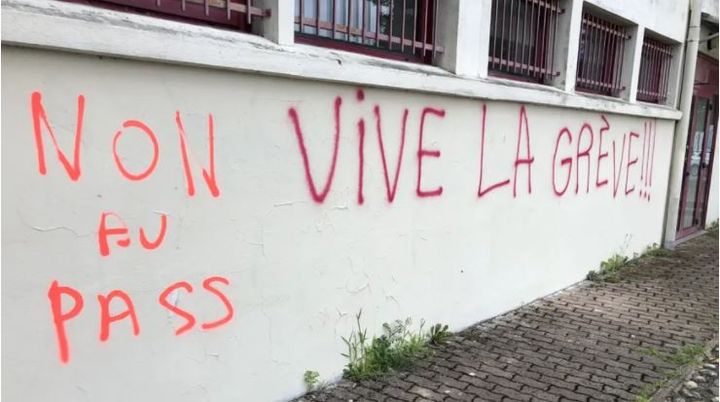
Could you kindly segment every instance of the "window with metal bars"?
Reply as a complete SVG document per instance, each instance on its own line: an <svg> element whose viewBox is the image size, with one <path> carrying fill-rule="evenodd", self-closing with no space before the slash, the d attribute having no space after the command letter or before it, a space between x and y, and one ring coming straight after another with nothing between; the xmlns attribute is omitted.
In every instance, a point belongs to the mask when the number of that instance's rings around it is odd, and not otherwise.
<svg viewBox="0 0 720 402"><path fill-rule="evenodd" d="M666 103L671 65L673 57L673 46L647 36L643 40L637 95L637 99L641 101L656 103Z"/></svg>
<svg viewBox="0 0 720 402"><path fill-rule="evenodd" d="M622 72L624 60L625 44L629 36L626 32L626 28L622 26L584 11L582 18L581 33L578 54L576 88L580 90L605 95L618 96L621 91L625 89L622 82Z"/></svg>
<svg viewBox="0 0 720 402"><path fill-rule="evenodd" d="M432 64L437 53L444 51L436 42L436 17L439 0L295 0L295 41L316 45L395 59Z"/></svg>
<svg viewBox="0 0 720 402"><path fill-rule="evenodd" d="M554 64L554 55L557 29L558 17L563 11L560 7L559 0L493 0L492 4L490 44L488 65L490 73L494 75L544 83L549 82L553 76L557 75Z"/></svg>
<svg viewBox="0 0 720 402"><path fill-rule="evenodd" d="M166 18L190 22L195 22L226 27L250 33L252 25L256 19L266 15L266 11L253 5L253 0L63 0L71 2L86 4L124 11L139 13Z"/></svg>

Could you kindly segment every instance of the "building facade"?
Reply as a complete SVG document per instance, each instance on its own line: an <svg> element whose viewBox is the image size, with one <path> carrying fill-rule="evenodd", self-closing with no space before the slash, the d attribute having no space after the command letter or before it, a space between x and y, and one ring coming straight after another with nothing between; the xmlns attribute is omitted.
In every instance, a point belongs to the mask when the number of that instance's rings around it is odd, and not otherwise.
<svg viewBox="0 0 720 402"><path fill-rule="evenodd" d="M613 254L631 256L656 243L670 247L718 220L717 104L718 100L718 6L713 1L641 0L265 0L5 0L2 5L2 231L3 397L12 400L285 400L302 393L304 370L318 370L327 381L340 377L344 363L342 337L351 334L359 311L369 334L379 332L381 323L407 317L447 323L456 331L572 285Z"/></svg>

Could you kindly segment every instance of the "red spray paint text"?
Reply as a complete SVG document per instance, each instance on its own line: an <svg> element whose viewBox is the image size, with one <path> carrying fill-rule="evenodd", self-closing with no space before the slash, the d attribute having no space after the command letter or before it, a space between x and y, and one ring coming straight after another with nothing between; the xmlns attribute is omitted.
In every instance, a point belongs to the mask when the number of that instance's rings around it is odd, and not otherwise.
<svg viewBox="0 0 720 402"><path fill-rule="evenodd" d="M656 124L654 120L645 122L642 134L632 131L624 133L619 138L607 140L612 128L607 116L599 115L595 120L583 122L579 127L562 127L557 132L552 150L550 188L558 198L570 194L589 193L592 189L599 190L611 183L611 194L614 199L619 194L629 196L636 191L635 183L638 176L641 183L640 198L649 201L656 135ZM427 149L424 139L427 135L425 125L431 118L441 125L449 112L438 106L425 106L414 113L405 107L400 118L399 147L394 169L389 168L388 157L385 148L385 141L389 133L383 132L382 107L376 103L372 109L378 148L384 179L387 203L393 204L398 191L408 134L407 125L410 116L418 116L419 126L417 136L415 180L415 195L419 198L442 197L444 189L441 183L429 188L423 181L423 174L427 168L424 163L428 158L441 159L442 149ZM524 105L519 105L514 156L508 165L511 173L500 179L491 180L485 160L487 154L495 151L488 146L486 139L495 134L486 129L491 118L486 104L481 104L478 112L480 145L478 157L478 170L477 198L481 199L507 186L511 187L511 198L533 194L533 167L536 162L535 153L532 144L533 131L530 117ZM338 157L341 140L343 97L337 96L333 106L333 144L331 160L322 184L322 190L318 190L317 179L311 172L311 153L306 144L307 133L302 126L301 113L293 106L287 111L296 139L305 180L312 200L322 205L331 192L336 171L340 163ZM367 124L364 116L357 119L358 161L357 204L365 204L366 197L364 191ZM362 90L358 90L356 98L359 104L366 100ZM604 173L605 166L611 168L611 174Z"/></svg>
<svg viewBox="0 0 720 402"><path fill-rule="evenodd" d="M153 174L160 160L160 144L154 131L144 122L130 119L124 121L113 137L112 154L115 165L121 177L132 182L145 180ZM61 165L72 182L77 182L82 177L81 143L85 110L85 98L82 94L77 97L77 113L71 162L58 143L55 131L48 117L40 92L33 92L30 105L39 175L44 175L48 172L43 134L47 135ZM84 311L85 301L80 291L70 286L60 284L54 279L47 293L61 363L68 363L70 359L70 341L67 331L67 325ZM110 340L112 323L126 320L131 322L133 336L139 336L141 331L140 321L130 294L116 288L107 294L97 294L97 300L100 308L99 341L104 342ZM99 254L103 257L111 256L111 238L115 247L124 248L130 247L132 243L130 230L118 213L102 212L99 220L97 239ZM152 150L152 157L144 171L132 172L123 163L117 146L122 137L132 131L139 132L147 138ZM233 305L221 288L230 285L229 279L219 276L206 278L202 283L202 288L216 297L227 312L223 316L203 322L199 328L207 331L223 326L232 320L234 313ZM181 290L189 294L193 292L193 286L184 280L169 286L158 296L158 304L184 320L184 324L174 332L178 336L194 328L196 321L195 314L178 307L168 299L170 295ZM177 110L175 117L180 147L179 151L182 162L182 170L186 185L188 198L196 196L195 183L191 167L191 158L181 113ZM214 144L214 115L208 114L208 167L202 169L202 176L212 198L221 196L215 171ZM162 244L168 228L168 216L162 213L156 236L150 237L143 227L138 228L137 240L142 248L150 251L159 248ZM121 313L115 314L110 313L112 304L122 304L124 308Z"/></svg>

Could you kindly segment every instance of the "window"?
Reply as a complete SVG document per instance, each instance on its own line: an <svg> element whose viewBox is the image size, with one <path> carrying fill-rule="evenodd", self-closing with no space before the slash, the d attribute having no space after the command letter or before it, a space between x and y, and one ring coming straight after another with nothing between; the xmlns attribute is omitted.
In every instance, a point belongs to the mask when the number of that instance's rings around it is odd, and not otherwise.
<svg viewBox="0 0 720 402"><path fill-rule="evenodd" d="M588 13L584 12L582 17L581 34L578 57L576 87L577 89L610 96L618 96L621 90L626 89L622 86L621 75L624 61L625 43L629 38L624 27Z"/></svg>
<svg viewBox="0 0 720 402"><path fill-rule="evenodd" d="M646 36L643 41L640 70L638 84L637 99L642 101L656 103L665 103L667 96L671 64L672 60L672 45L666 44L650 37Z"/></svg>
<svg viewBox="0 0 720 402"><path fill-rule="evenodd" d="M438 46L435 39L438 0L295 0L295 41L408 61L432 63L436 54L443 51L442 47Z"/></svg>
<svg viewBox="0 0 720 402"><path fill-rule="evenodd" d="M265 15L265 11L258 7L253 6L253 0L65 0L77 3L82 3L126 11L145 13L151 15L194 22L201 21L209 24L230 27L234 29L249 32L255 19Z"/></svg>
<svg viewBox="0 0 720 402"><path fill-rule="evenodd" d="M490 31L489 71L494 75L545 83L558 74L555 70L554 57L558 17L563 12L559 7L559 0L493 0Z"/></svg>

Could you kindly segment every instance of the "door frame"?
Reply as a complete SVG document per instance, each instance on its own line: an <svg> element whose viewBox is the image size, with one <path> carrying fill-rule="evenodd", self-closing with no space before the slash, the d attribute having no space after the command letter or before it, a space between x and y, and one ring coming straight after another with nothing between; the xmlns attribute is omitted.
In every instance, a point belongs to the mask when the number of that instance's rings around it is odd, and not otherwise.
<svg viewBox="0 0 720 402"><path fill-rule="evenodd" d="M681 187L681 192L676 229L676 239L680 239L704 229L707 215L707 205L712 175L712 168L715 156L715 146L717 133L718 109L720 109L718 93L717 77L718 61L702 54L698 54L696 74L693 89L693 95L690 113L690 122L687 136L685 158L683 166L683 177ZM698 206L702 206L701 215L696 223L687 228L681 228L688 196L688 182L692 159L692 149L695 138L697 125L696 110L699 98L707 99L713 106L711 113L706 113L704 124L705 129L701 149L699 169L704 169L706 177L703 190L701 193L700 182L695 190L695 196L693 214L693 222L698 211ZM703 157L708 146L710 149L710 155L707 165L703 168ZM713 139L709 145L707 139L709 121L712 125L713 129L712 133ZM699 76L704 76L709 82L698 81ZM701 172L698 170L698 181L700 181Z"/></svg>
<svg viewBox="0 0 720 402"><path fill-rule="evenodd" d="M713 111L706 120L705 125L706 129L704 139L703 154L701 154L701 167L704 171L705 176L704 186L698 188L698 192L702 191L701 196L697 199L702 202L702 211L700 211L702 215L698 218L700 229L704 229L706 223L708 208L708 202L712 175L712 171L715 155L715 147L717 132L718 110L720 106L718 103L719 98L717 93L714 97L710 98L713 103ZM712 124L712 141L708 143L708 138L707 136L709 132L707 128L709 123ZM709 146L709 157L707 162L703 167L704 154Z"/></svg>

